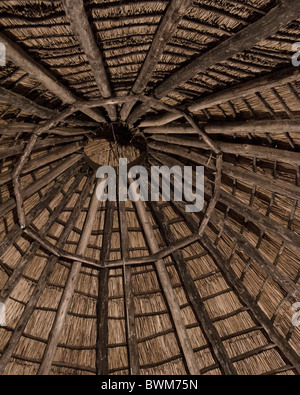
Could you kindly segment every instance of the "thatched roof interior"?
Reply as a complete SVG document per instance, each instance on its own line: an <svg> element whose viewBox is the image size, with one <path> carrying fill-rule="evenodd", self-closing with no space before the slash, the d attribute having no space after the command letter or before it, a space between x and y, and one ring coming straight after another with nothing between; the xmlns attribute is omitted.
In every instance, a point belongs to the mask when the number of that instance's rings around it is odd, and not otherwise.
<svg viewBox="0 0 300 395"><path fill-rule="evenodd" d="M6 306L6 325L0 328L0 374L91 375L167 374L240 375L298 375L300 371L300 327L293 325L293 304L300 301L300 86L299 67L292 66L293 44L300 41L300 5L298 0L164 0L160 1L60 0L2 0L0 4L0 42L6 46L6 65L0 68L0 302ZM186 213L186 202L98 202L95 196L97 181L92 163L117 166L119 156L146 166L205 166L205 207L201 213Z"/></svg>

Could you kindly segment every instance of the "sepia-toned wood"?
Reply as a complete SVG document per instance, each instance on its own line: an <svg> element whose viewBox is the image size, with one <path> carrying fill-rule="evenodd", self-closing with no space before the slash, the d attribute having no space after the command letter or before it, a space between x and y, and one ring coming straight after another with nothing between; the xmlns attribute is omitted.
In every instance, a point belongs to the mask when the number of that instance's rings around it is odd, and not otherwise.
<svg viewBox="0 0 300 395"><path fill-rule="evenodd" d="M22 197L24 201L44 187L46 186L71 167L75 164L79 162L82 157L80 154L74 154L69 158L65 159L62 163L51 170L44 176L39 179L28 186L23 192ZM11 198L0 205L0 218L6 215L9 211L13 210L16 206L15 199Z"/></svg>
<svg viewBox="0 0 300 395"><path fill-rule="evenodd" d="M255 302L241 281L232 269L228 266L219 252L213 245L210 239L205 235L203 238L203 243L205 246L211 253L215 261L228 280L237 291L241 300L249 307L254 316L264 329L270 338L273 343L279 348L287 359L289 359L295 370L300 374L299 355L293 350L289 344L278 332L274 327L266 315Z"/></svg>
<svg viewBox="0 0 300 395"><path fill-rule="evenodd" d="M155 263L156 269L166 300L167 300L171 315L175 326L178 338L184 355L188 370L191 375L199 375L199 369L198 364L187 333L187 330L183 322L183 318L179 306L177 299L171 284L170 279L163 260L160 260ZM153 231L153 229L148 217L144 203L140 200L136 200L135 204L140 221L142 225L147 242L151 253L155 253L159 251L159 247ZM134 180L129 179L130 184L132 184Z"/></svg>
<svg viewBox="0 0 300 395"><path fill-rule="evenodd" d="M112 94L103 58L103 56L95 39L89 22L87 17L83 0L63 0L63 3L67 18L70 22L73 32L78 39L84 52L87 57L97 85L101 94L105 98L110 98ZM116 106L110 105L106 107L110 120L113 122L117 121L117 115Z"/></svg>
<svg viewBox="0 0 300 395"><path fill-rule="evenodd" d="M81 262L74 262L70 271L67 283L64 290L59 306L57 314L50 333L46 349L44 353L42 362L39 368L38 375L48 375L50 371L55 353L64 324L66 315L78 280L81 268ZM96 194L96 187L95 185L93 196L91 200L81 237L76 251L78 255L83 255L86 249L92 230L94 219L99 203ZM73 211L74 219L74 225L92 187L94 180L94 176L90 176L87 180L83 191L79 198Z"/></svg>
<svg viewBox="0 0 300 395"><path fill-rule="evenodd" d="M293 199L299 199L300 193L300 187L284 181L268 178L257 173L251 172L242 168L223 161L222 169L222 173L235 179L240 180L251 185L256 185L260 187ZM188 158L192 161L202 166L206 166L212 170L216 170L215 166L208 162L208 158L190 149L181 147L181 146L168 145L156 142L149 143L149 147L156 150L169 153L180 156L184 158Z"/></svg>
<svg viewBox="0 0 300 395"><path fill-rule="evenodd" d="M59 258L53 256L49 258L49 259L47 264L36 285L35 290L25 308L21 318L16 327L4 351L1 356L0 361L0 374L3 374L6 366L12 355L14 351L34 310L36 305L42 294L47 284L55 266ZM57 244L57 247L60 248L64 245L68 238L70 234L77 219L79 207L85 203L80 199L78 205L74 210L67 223L61 235ZM60 206L57 210L57 214L59 215L63 207Z"/></svg>
<svg viewBox="0 0 300 395"><path fill-rule="evenodd" d="M139 375L140 373L139 355L135 325L135 312L132 288L132 274L131 267L126 265L126 262L129 258L129 243L130 241L128 231L128 225L126 215L126 209L125 202L118 201L120 229L122 257L124 261L123 272L124 280L123 282L125 298L125 305L127 325L128 349L129 358L130 374L133 375Z"/></svg>
<svg viewBox="0 0 300 395"><path fill-rule="evenodd" d="M278 32L281 27L285 26L290 22L299 16L300 8L298 0L292 0L287 4L280 4L272 9L269 13L262 17L257 21L242 30L232 37L229 38L206 53L193 60L187 65L176 71L168 78L157 87L155 89L153 94L156 98L160 99L164 97L170 92L180 85L194 77L201 72L205 71L211 67L228 59L238 53L254 47L258 43ZM135 110L130 119L130 123L134 123L143 116L147 109L145 105L142 105Z"/></svg>
<svg viewBox="0 0 300 395"><path fill-rule="evenodd" d="M24 202L22 195L21 186L20 181L21 183L20 177L23 169L37 141L39 136L53 127L55 127L58 123L62 121L75 112L75 108L71 106L61 113L54 116L44 125L38 127L33 133L31 137L12 174L17 210L19 222L22 229L26 228L26 218L24 208L23 206Z"/></svg>
<svg viewBox="0 0 300 395"><path fill-rule="evenodd" d="M50 119L53 115L53 110L43 107L39 105L27 98L13 92L2 87L0 87L0 100L13 106L19 108L28 113L34 116L44 119Z"/></svg>
<svg viewBox="0 0 300 395"><path fill-rule="evenodd" d="M69 104L73 104L79 99L74 95L47 70L28 55L20 46L15 43L2 33L0 33L0 41L5 45L6 49L6 56L17 66L21 68L25 71L34 79L39 82L47 89L61 99L64 103ZM105 123L106 121L103 115L99 111L87 109L84 109L83 112L95 121Z"/></svg>
<svg viewBox="0 0 300 395"><path fill-rule="evenodd" d="M300 157L299 153L291 151L274 148L267 147L260 145L245 144L231 143L226 143L221 141L217 141L218 145L223 153L234 154L249 157L256 157L257 159L261 159L273 161L279 160L280 162L287 163L293 165L300 165ZM198 139L189 137L182 138L182 137L166 135L162 134L157 134L151 135L151 139L162 142L181 146L198 148L206 150L208 149L207 144L206 144Z"/></svg>
<svg viewBox="0 0 300 395"><path fill-rule="evenodd" d="M80 136L75 136L77 137L61 138L47 138L42 140L38 140L33 148L33 152L53 147L54 146L58 146L62 144L66 144L71 143L78 141L82 141L84 137ZM26 144L21 143L23 144L16 145L18 146L10 147L0 148L0 159L8 158L12 156L16 156L22 153L24 150Z"/></svg>
<svg viewBox="0 0 300 395"><path fill-rule="evenodd" d="M5 303L20 279L28 262L30 262L40 248L40 244L36 242L33 242L23 257L2 289L0 293L1 302ZM72 184L68 191L65 195L44 226L39 232L41 238L45 237L48 233L64 207L70 199L84 176L82 173L79 173ZM44 210L48 205L57 195L65 185L64 179L60 179L51 190L48 197L46 194L46 199L40 201L41 205L38 210L33 210L36 212L31 213L27 216L28 224ZM13 237L10 237L9 243L13 243L13 241L20 237L22 232L18 226L18 231L12 233ZM73 169L65 173L65 177L72 177L77 169ZM0 253L2 252L3 245L1 242Z"/></svg>
<svg viewBox="0 0 300 395"><path fill-rule="evenodd" d="M249 205L244 203L238 198L221 189L219 199L219 201L225 205L231 210L237 213L247 221L251 222L257 226L261 230L269 232L285 242L296 251L300 253L300 236L295 232L272 219L271 219ZM160 162L167 163L170 167L179 166L183 168L184 164L178 160L167 156L163 154L159 154L154 157ZM213 195L213 191L212 186L207 183L205 185L205 194L210 200ZM151 158L149 163L152 163Z"/></svg>
<svg viewBox="0 0 300 395"><path fill-rule="evenodd" d="M266 315L256 303L242 282L238 277L225 259L214 245L208 236L204 234L201 242L206 249L210 252L214 260L226 279L233 287L237 292L241 301L250 309L253 315L263 328L274 344L281 350L283 354L291 363L293 367L300 374L299 356L297 354L289 344L278 332L274 327ZM184 217L192 230L196 230L198 225L188 212L187 214L184 209L176 202L172 201L172 203L176 208Z"/></svg>
<svg viewBox="0 0 300 395"><path fill-rule="evenodd" d="M217 225L219 229L223 228L224 230L231 239L236 242L240 249L242 249L253 261L257 262L268 275L290 296L296 301L300 299L300 287L294 282L271 262L266 258L254 247L250 244L244 236L239 233L235 231L228 225L223 223L223 220L216 214L212 217L212 222Z"/></svg>
<svg viewBox="0 0 300 395"><path fill-rule="evenodd" d="M172 252L172 258L175 262L177 266L179 275L187 294L192 307L199 322L204 332L206 337L211 344L216 358L220 364L223 372L227 375L237 375L236 370L230 360L220 337L210 318L206 308L200 297L199 293L184 259L181 251ZM160 226L161 231L167 244L171 244L175 242L175 239L158 205L150 201L150 206L154 214L156 220Z"/></svg>
<svg viewBox="0 0 300 395"><path fill-rule="evenodd" d="M97 315L97 338L96 361L96 365L97 375L108 375L108 291L109 269L104 269L99 273L98 282L98 292ZM116 203L114 202L106 201L106 207L104 229L100 259L100 264L104 264L105 261L109 259L111 245L111 241Z"/></svg>
<svg viewBox="0 0 300 395"><path fill-rule="evenodd" d="M300 128L299 124L300 86L298 39L300 35L300 2L295 0L261 1L226 0L219 2L182 0L142 1L66 0L62 2L0 1L1 28L0 42L0 90L0 302L5 303L6 321L0 328L0 375L213 375L300 375L299 349L300 329L295 323L297 315L293 304L300 300L300 172ZM202 211L190 213L187 190L199 191L198 177L182 184L173 176L160 179L163 187L171 185L171 201L151 202L98 202L96 172L100 166L116 166L119 158L126 158L130 166L139 165L151 173L151 166L166 167L184 171L186 167L204 166L204 197ZM175 192L182 188L183 198L177 203Z"/></svg>
<svg viewBox="0 0 300 395"><path fill-rule="evenodd" d="M151 47L148 52L145 60L137 78L131 90L131 94L141 94L147 86L158 63L162 56L166 46L175 32L184 14L187 13L192 2L191 0L171 0L162 19L152 43ZM126 121L131 111L134 106L135 102L128 102L122 107L120 115L122 121Z"/></svg>
<svg viewBox="0 0 300 395"><path fill-rule="evenodd" d="M215 177L214 190L203 219L199 228L199 232L198 232L201 239L202 234L203 235L212 215L213 215L216 206L219 200L221 191L222 177L222 169L223 157L222 155L218 155L216 159L216 173Z"/></svg>
<svg viewBox="0 0 300 395"><path fill-rule="evenodd" d="M22 170L21 174L27 174L35 170L51 163L55 162L81 150L85 145L82 141L77 143L71 144L66 147L61 148L54 150L50 153L41 158L35 159L27 163ZM0 186L12 180L12 174L9 170L0 175Z"/></svg>
<svg viewBox="0 0 300 395"><path fill-rule="evenodd" d="M8 124L0 124L0 132L1 136L16 136L20 133L25 133L29 135L33 133L37 126L38 125L27 123L23 123L15 122ZM85 129L81 127L56 127L50 130L49 129L49 134L54 135L67 137L78 136L82 136L91 132L88 128ZM86 122L86 126L88 127L89 122ZM79 121L74 121L77 123Z"/></svg>
<svg viewBox="0 0 300 395"><path fill-rule="evenodd" d="M216 92L194 101L191 105L190 102L187 106L188 111L193 113L225 103L234 98L244 98L258 92L264 92L275 87L289 84L299 79L300 75L299 68L293 67L279 70L262 77L256 78L244 83L238 85L234 85L229 88ZM146 119L140 123L139 127L152 127L165 125L181 117L181 114L167 113L153 118ZM267 121L271 123L273 121Z"/></svg>

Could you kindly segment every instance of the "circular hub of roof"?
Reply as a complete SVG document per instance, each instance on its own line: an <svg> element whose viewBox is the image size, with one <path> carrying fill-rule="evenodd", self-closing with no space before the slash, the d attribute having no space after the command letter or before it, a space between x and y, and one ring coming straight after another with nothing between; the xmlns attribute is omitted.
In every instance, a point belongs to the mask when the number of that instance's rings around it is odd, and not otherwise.
<svg viewBox="0 0 300 395"><path fill-rule="evenodd" d="M93 169L97 169L102 166L107 166L118 167L119 163L119 159L125 158L127 159L129 168L144 162L148 154L147 142L144 136L136 129L130 129L127 125L117 123L103 126L95 132L94 138L89 139L89 141L84 150L84 155L87 162Z"/></svg>

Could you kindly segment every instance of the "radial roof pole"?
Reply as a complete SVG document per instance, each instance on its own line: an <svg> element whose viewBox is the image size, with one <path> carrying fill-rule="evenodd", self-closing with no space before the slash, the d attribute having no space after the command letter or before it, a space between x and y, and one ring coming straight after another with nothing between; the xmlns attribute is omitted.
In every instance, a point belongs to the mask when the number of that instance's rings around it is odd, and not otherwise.
<svg viewBox="0 0 300 395"><path fill-rule="evenodd" d="M222 341L217 330L211 320L208 312L204 303L201 299L199 292L185 261L181 249L172 254L172 258L176 264L178 272L196 317L201 326L203 332L210 343L216 358L219 362L224 374L229 375L237 375L237 372L227 353ZM165 216L161 210L157 203L150 202L150 206L157 222L159 225L163 236L165 240L169 245L175 242L175 238Z"/></svg>
<svg viewBox="0 0 300 395"><path fill-rule="evenodd" d="M78 171L78 167L74 166L71 170L65 173L63 178L54 185L50 192L50 197L44 201L41 207L37 212L40 213L47 208L50 202L57 197L60 192L65 186L65 180L74 177L78 173L71 186L59 204L50 216L46 223L39 232L40 238L45 238L56 220L67 203L75 192L84 176L84 174ZM5 303L22 276L26 266L33 259L40 247L40 243L33 242L24 256L23 256L10 277L0 292L0 302ZM28 223L32 222L32 216L28 216ZM34 216L37 218L38 214Z"/></svg>
<svg viewBox="0 0 300 395"><path fill-rule="evenodd" d="M82 262L73 262L73 264L69 274L68 280L63 293L55 320L50 333L47 346L43 356L43 359L38 372L39 375L48 375L50 371L60 337L65 321L68 309L74 293L75 287L77 285L82 265ZM84 255L92 232L95 219L99 204L96 192L97 188L97 184L95 184L93 195L91 199L87 215L76 253L79 255ZM89 192L95 177L91 176L87 185L87 189ZM82 200L85 200L87 196L81 195ZM81 206L77 213L76 220L81 210Z"/></svg>
<svg viewBox="0 0 300 395"><path fill-rule="evenodd" d="M291 364L298 374L300 374L300 367L299 356L284 337L280 334L273 324L251 295L245 285L230 266L230 265L206 234L204 234L202 238L201 243L207 251L209 251L216 264L228 282L238 294L241 302L249 308L255 318L260 324L272 342L279 348L282 353ZM198 228L198 222L192 217L190 213L186 213L184 209L176 202L172 201L174 208L185 218L190 229L193 231Z"/></svg>
<svg viewBox="0 0 300 395"><path fill-rule="evenodd" d="M139 356L136 331L135 326L135 316L133 295L132 286L132 270L130 266L126 266L125 262L129 257L129 242L128 225L126 215L126 207L125 202L120 201L118 202L119 208L119 216L121 239L121 243L122 257L124 261L123 272L124 270L124 288L125 302L126 316L127 326L128 348L129 357L130 375L140 375Z"/></svg>
<svg viewBox="0 0 300 395"><path fill-rule="evenodd" d="M32 78L40 83L49 91L55 95L66 104L73 104L79 99L72 93L60 82L47 70L29 55L17 44L0 32L0 41L5 44L7 57L9 59L17 66L28 73ZM84 108L82 112L97 122L102 123L106 123L105 118L101 112L97 110Z"/></svg>
<svg viewBox="0 0 300 395"><path fill-rule="evenodd" d="M103 55L95 38L85 10L84 1L82 0L63 0L63 5L65 9L66 15L71 25L73 31L81 45L82 49L87 57L90 66L101 95L105 98L111 98L112 93L104 63ZM117 110L115 105L107 105L106 109L111 120L113 122L117 121Z"/></svg>
<svg viewBox="0 0 300 395"><path fill-rule="evenodd" d="M0 374L3 374L6 367L16 347L19 343L23 333L35 309L37 303L43 293L58 260L58 257L52 256L48 261L43 272L38 281L33 293L25 307L22 315L7 345L0 358ZM63 230L56 247L61 248L66 242L78 218L78 211L79 213L84 205L86 188L84 188L84 192L78 200ZM55 213L59 216L64 208L65 204L60 203L55 209ZM85 186L89 186L87 182Z"/></svg>
<svg viewBox="0 0 300 395"><path fill-rule="evenodd" d="M182 316L178 301L171 283L170 278L163 260L158 260L155 264L156 269L164 294L167 301L176 330L177 335L184 356L188 370L191 375L199 375L200 373L199 366L188 335L183 316ZM151 253L154 254L159 252L159 246L157 241L144 204L141 200L135 201L135 203L139 219L142 225L147 242ZM130 178L128 183L132 184L134 181Z"/></svg>
<svg viewBox="0 0 300 395"><path fill-rule="evenodd" d="M98 283L98 292L97 315L97 337L96 360L96 367L97 375L108 375L109 366L108 365L108 296L109 290L108 286L109 276L109 269L104 269L99 272ZM100 259L100 264L104 264L105 261L109 259L111 247L111 241L113 230L115 207L116 206L115 202L107 201L106 205L104 229Z"/></svg>

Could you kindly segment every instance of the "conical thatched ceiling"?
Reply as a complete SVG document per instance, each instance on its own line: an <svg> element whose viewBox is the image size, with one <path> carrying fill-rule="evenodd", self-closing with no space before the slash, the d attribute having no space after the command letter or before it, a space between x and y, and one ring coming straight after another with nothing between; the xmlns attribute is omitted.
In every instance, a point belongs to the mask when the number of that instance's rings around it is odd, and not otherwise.
<svg viewBox="0 0 300 395"><path fill-rule="evenodd" d="M300 328L295 321L295 303L300 302L300 76L295 45L300 39L300 0L189 0L151 1L63 0L58 1L4 0L0 2L0 50L6 49L6 65L0 66L0 301L6 308L6 323L0 329L0 374L125 374L214 374L221 375L300 374ZM145 166L205 166L205 207L201 213L186 213L186 202L99 202L96 196L97 181L95 169L98 164L116 166L120 157Z"/></svg>

